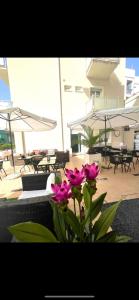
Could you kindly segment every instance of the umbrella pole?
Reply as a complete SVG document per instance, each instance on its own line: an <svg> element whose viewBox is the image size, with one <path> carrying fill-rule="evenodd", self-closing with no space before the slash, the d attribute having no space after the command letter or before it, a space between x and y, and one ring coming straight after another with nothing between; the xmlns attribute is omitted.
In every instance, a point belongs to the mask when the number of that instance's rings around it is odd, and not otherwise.
<svg viewBox="0 0 139 300"><path fill-rule="evenodd" d="M15 173L15 165L14 160L13 149L12 136L11 126L10 119L10 115L8 112L8 116L9 130L10 138L11 148L11 152L13 165L14 171Z"/></svg>
<svg viewBox="0 0 139 300"><path fill-rule="evenodd" d="M104 119L105 125L105 163L106 161L106 115L105 117L105 121Z"/></svg>
<svg viewBox="0 0 139 300"><path fill-rule="evenodd" d="M105 149L106 147L106 115L105 117Z"/></svg>

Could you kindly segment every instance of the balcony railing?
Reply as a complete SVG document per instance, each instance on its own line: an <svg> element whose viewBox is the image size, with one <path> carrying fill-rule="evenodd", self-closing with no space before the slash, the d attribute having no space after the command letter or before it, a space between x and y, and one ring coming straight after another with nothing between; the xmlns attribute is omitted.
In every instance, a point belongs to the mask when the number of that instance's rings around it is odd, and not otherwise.
<svg viewBox="0 0 139 300"><path fill-rule="evenodd" d="M111 98L105 97L101 98L96 97L92 97L87 103L86 109L86 113L88 113L92 110L95 111L99 110L112 109L122 107L124 107L124 100L122 100L119 98Z"/></svg>

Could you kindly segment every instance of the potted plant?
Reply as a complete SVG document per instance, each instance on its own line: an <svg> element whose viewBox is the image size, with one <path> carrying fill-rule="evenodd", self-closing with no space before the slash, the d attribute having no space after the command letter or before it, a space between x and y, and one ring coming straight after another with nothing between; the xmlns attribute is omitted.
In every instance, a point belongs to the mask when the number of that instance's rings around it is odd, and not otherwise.
<svg viewBox="0 0 139 300"><path fill-rule="evenodd" d="M104 130L100 133L96 135L94 135L94 131L91 127L84 125L82 125L82 127L84 131L85 132L80 135L84 138L82 139L81 140L81 144L88 148L88 150L85 156L85 163L89 163L98 162L100 165L101 163L101 153L97 153L94 147L100 140L101 136L105 135L103 134L112 131L112 129L110 128L106 128L108 129Z"/></svg>
<svg viewBox="0 0 139 300"><path fill-rule="evenodd" d="M81 170L76 169L72 170L66 169L65 174L68 180L68 183L65 179L62 183L58 177L55 184L50 184L54 193L50 201L53 212L53 221L54 231L52 232L47 228L39 224L31 222L20 223L9 227L9 230L14 236L18 242L42 242L65 243L87 243L98 242L96 243L105 242L127 242L130 238L126 236L120 236L114 231L111 228L117 209L120 204L120 201L111 205L112 206L102 211L102 208L106 193L104 193L95 199L94 198L97 189L96 186L96 179L99 173L99 168L95 163L91 165L84 165ZM73 203L73 209L69 207L70 202Z"/></svg>

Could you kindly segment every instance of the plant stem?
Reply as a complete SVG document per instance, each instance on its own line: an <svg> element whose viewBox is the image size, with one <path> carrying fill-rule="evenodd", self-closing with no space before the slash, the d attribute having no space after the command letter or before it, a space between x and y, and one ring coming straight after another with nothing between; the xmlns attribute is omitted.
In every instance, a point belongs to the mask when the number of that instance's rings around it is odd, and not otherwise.
<svg viewBox="0 0 139 300"><path fill-rule="evenodd" d="M76 210L75 199L73 199L74 205L74 211L76 217Z"/></svg>
<svg viewBox="0 0 139 300"><path fill-rule="evenodd" d="M78 200L79 207L80 217L80 221L82 221L81 210L81 205L79 201Z"/></svg>

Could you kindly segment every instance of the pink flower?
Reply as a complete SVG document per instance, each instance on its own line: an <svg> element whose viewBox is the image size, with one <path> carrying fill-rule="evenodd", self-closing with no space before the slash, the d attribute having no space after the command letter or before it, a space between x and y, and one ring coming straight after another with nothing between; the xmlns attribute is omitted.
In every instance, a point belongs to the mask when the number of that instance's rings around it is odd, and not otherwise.
<svg viewBox="0 0 139 300"><path fill-rule="evenodd" d="M64 181L60 184L51 184L52 191L55 193L55 196L52 197L55 201L60 203L65 201L69 198L70 198L72 194L71 191L71 186L69 184L68 185L66 181Z"/></svg>
<svg viewBox="0 0 139 300"><path fill-rule="evenodd" d="M68 179L70 182L72 186L76 186L81 185L82 181L83 182L85 175L84 177L83 168L80 172L76 167L73 172L73 170L66 169L65 172L65 174Z"/></svg>
<svg viewBox="0 0 139 300"><path fill-rule="evenodd" d="M100 171L98 165L97 165L94 163L90 165L88 164L87 163L84 167L83 165L83 169L86 179L89 180L94 180L98 175Z"/></svg>

